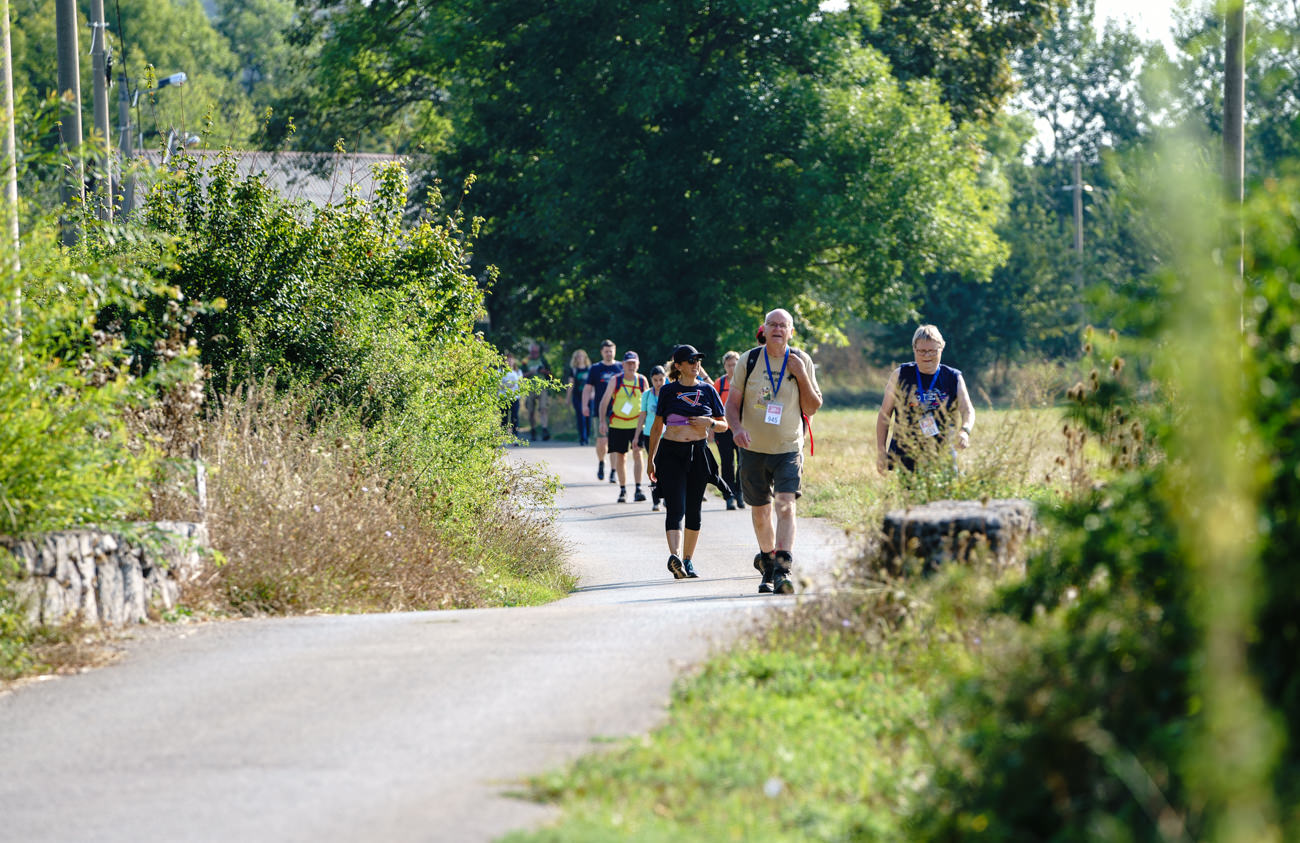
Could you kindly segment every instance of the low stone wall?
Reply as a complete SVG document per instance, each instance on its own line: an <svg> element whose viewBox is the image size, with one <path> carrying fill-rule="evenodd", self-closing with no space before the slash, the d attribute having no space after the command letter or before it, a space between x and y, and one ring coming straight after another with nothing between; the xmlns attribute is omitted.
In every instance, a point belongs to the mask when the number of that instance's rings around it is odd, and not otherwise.
<svg viewBox="0 0 1300 843"><path fill-rule="evenodd" d="M920 560L928 570L948 561L970 561L977 553L1003 564L1012 560L1026 537L1035 527L1035 505L1025 499L996 499L987 501L938 501L911 508L888 512L883 523L884 540L883 547L884 563L895 568L908 559Z"/></svg>
<svg viewBox="0 0 1300 843"><path fill-rule="evenodd" d="M48 533L30 540L0 539L0 545L8 549L19 562L21 573L16 588L31 621L54 625L76 617L87 623L121 626L146 620L150 606L164 611L175 607L183 585L198 576L202 563L199 549L209 542L205 525L190 522L159 522L140 526L145 539L126 539L122 535L90 529L77 529Z"/></svg>

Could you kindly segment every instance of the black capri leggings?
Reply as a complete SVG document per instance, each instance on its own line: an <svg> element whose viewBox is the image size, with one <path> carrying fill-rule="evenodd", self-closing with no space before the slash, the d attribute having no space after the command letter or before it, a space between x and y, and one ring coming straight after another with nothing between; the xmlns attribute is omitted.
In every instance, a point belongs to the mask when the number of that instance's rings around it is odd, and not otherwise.
<svg viewBox="0 0 1300 843"><path fill-rule="evenodd" d="M661 439L655 457L657 490L666 507L665 531L680 530L684 518L686 529L699 531L701 527L701 508L709 473L705 452L707 445L705 441L679 442Z"/></svg>

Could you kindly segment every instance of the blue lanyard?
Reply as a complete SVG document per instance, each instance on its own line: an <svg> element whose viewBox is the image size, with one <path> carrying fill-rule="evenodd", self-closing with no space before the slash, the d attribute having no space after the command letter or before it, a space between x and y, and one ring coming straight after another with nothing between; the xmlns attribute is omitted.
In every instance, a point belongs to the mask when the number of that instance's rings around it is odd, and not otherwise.
<svg viewBox="0 0 1300 843"><path fill-rule="evenodd" d="M769 382L773 389L772 400L775 401L779 392L787 367L790 350L787 347L785 354L779 376L774 382L772 378L772 372L766 348L764 348L764 355L765 365Z"/></svg>
<svg viewBox="0 0 1300 843"><path fill-rule="evenodd" d="M937 368L931 379L930 385L928 389L924 389L922 385L921 374L918 364L916 371L916 376L918 389L919 393L918 398L919 402L925 403L929 401L929 394L933 390L940 372Z"/></svg>

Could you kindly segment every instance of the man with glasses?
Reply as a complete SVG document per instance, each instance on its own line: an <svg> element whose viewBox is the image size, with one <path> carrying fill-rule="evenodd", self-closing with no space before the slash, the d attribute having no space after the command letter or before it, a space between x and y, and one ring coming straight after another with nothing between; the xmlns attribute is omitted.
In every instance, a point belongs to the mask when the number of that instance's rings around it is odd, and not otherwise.
<svg viewBox="0 0 1300 843"><path fill-rule="evenodd" d="M801 494L801 483L804 418L812 415L822 406L822 395L815 376L814 364L809 355L788 345L794 333L791 313L779 308L766 315L763 330L763 343L743 357L754 362L743 381L738 378L730 388L726 406L726 419L740 454L738 481L751 512L751 518L760 551L753 562L763 576L758 592L790 594L795 589L790 577L795 536L796 500Z"/></svg>
<svg viewBox="0 0 1300 843"><path fill-rule="evenodd" d="M975 411L961 372L940 362L945 342L935 325L923 325L915 331L912 342L915 362L902 365L891 374L877 419L877 468L881 474L899 466L909 472L949 464L956 451L951 445L945 447L956 428L956 448L967 449L975 418Z"/></svg>

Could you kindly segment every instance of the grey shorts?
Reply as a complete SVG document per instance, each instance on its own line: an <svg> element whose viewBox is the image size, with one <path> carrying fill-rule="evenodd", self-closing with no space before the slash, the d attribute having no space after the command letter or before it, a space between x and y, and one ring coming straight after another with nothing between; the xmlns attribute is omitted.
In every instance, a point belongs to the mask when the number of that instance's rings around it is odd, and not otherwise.
<svg viewBox="0 0 1300 843"><path fill-rule="evenodd" d="M770 503L774 493L792 493L797 499L801 493L802 451L777 454L766 454L738 448L740 455L738 474L741 487L746 503L752 506L764 506Z"/></svg>

